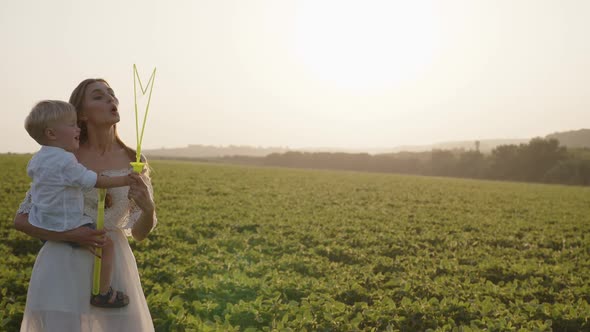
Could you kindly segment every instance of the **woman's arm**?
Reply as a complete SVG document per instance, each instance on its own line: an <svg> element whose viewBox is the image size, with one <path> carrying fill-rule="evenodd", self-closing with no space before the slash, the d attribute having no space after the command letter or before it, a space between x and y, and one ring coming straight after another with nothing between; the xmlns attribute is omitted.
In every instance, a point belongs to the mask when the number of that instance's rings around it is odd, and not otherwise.
<svg viewBox="0 0 590 332"><path fill-rule="evenodd" d="M68 241L77 243L82 246L103 247L106 240L104 235L106 231L102 230L96 230L86 227L80 227L69 231L61 232L50 231L31 225L28 221L28 214L17 213L14 219L14 223L15 229L35 238L52 241Z"/></svg>
<svg viewBox="0 0 590 332"><path fill-rule="evenodd" d="M136 174L131 174L132 182L129 189L128 198L133 199L142 212L140 216L131 229L131 233L134 238L139 241L144 240L149 235L155 224L155 204L149 192L149 186L144 178Z"/></svg>
<svg viewBox="0 0 590 332"><path fill-rule="evenodd" d="M155 210L149 211L143 210L141 215L133 227L131 231L133 238L139 241L144 240L148 236L152 229L154 225L154 220Z"/></svg>

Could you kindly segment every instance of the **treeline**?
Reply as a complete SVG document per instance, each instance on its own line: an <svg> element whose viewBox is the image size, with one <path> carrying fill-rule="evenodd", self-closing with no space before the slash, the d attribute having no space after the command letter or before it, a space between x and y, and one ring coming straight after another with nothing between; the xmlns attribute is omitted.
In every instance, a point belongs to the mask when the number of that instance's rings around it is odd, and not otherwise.
<svg viewBox="0 0 590 332"><path fill-rule="evenodd" d="M568 149L560 145L558 140L537 138L526 144L512 145L501 145L492 150L490 154L484 154L479 151L477 141L472 150L434 150L427 152L408 152L372 155L364 153L355 154L347 153L322 153L298 152L274 153L262 158L248 157L223 157L222 161L258 165L304 168L346 170L377 172L388 172L422 175L460 177L486 179L567 184L574 185L590 185L590 148Z"/></svg>

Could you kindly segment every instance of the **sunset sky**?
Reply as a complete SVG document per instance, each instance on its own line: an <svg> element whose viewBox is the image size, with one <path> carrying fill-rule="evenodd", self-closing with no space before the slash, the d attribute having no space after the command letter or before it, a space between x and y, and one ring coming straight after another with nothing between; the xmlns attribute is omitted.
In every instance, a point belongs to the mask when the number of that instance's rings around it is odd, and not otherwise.
<svg viewBox="0 0 590 332"><path fill-rule="evenodd" d="M144 141L144 148L181 147L188 144L358 148L390 147L447 141L498 138L528 138L560 131L590 128L590 0L474 0L350 1L300 0L64 1L0 1L0 39L3 45L0 60L0 94L3 99L1 152L34 152L39 148L22 127L31 106L41 99L68 99L73 88L84 78L99 77L107 79L120 99L120 134L130 146L135 146L135 121L133 109L133 66L135 62L145 82L154 66L158 69Z"/></svg>

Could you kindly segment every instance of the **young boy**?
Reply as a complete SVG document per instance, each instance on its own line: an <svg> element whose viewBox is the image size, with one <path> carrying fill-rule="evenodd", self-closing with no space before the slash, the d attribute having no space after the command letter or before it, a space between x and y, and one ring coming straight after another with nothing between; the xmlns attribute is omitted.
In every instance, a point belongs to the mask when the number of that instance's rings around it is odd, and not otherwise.
<svg viewBox="0 0 590 332"><path fill-rule="evenodd" d="M94 227L92 217L83 214L84 204L83 192L96 188L107 188L120 187L129 185L131 180L128 176L111 177L101 176L81 165L73 154L79 147L79 140L80 130L77 124L77 117L75 107L66 102L53 100L44 100L35 105L25 120L25 128L31 137L41 145L41 149L32 157L27 166L27 173L32 179L31 191L32 205L29 215L29 222L37 227L53 231L61 232L77 228L81 226ZM101 307L114 308L126 306L129 302L128 296L119 291L113 293L110 283L112 271L113 249L113 242L107 237L102 256L102 267L100 279L100 294L92 296L90 304Z"/></svg>

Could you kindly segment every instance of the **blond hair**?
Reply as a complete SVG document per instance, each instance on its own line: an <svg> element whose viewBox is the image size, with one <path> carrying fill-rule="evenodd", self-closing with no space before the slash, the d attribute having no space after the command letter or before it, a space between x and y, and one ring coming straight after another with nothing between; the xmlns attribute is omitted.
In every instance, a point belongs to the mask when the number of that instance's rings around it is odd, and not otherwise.
<svg viewBox="0 0 590 332"><path fill-rule="evenodd" d="M64 101L54 100L44 100L39 102L34 106L25 120L25 128L31 137L40 144L44 144L46 136L45 135L45 130L55 122L66 119L76 118L76 111L73 105Z"/></svg>

